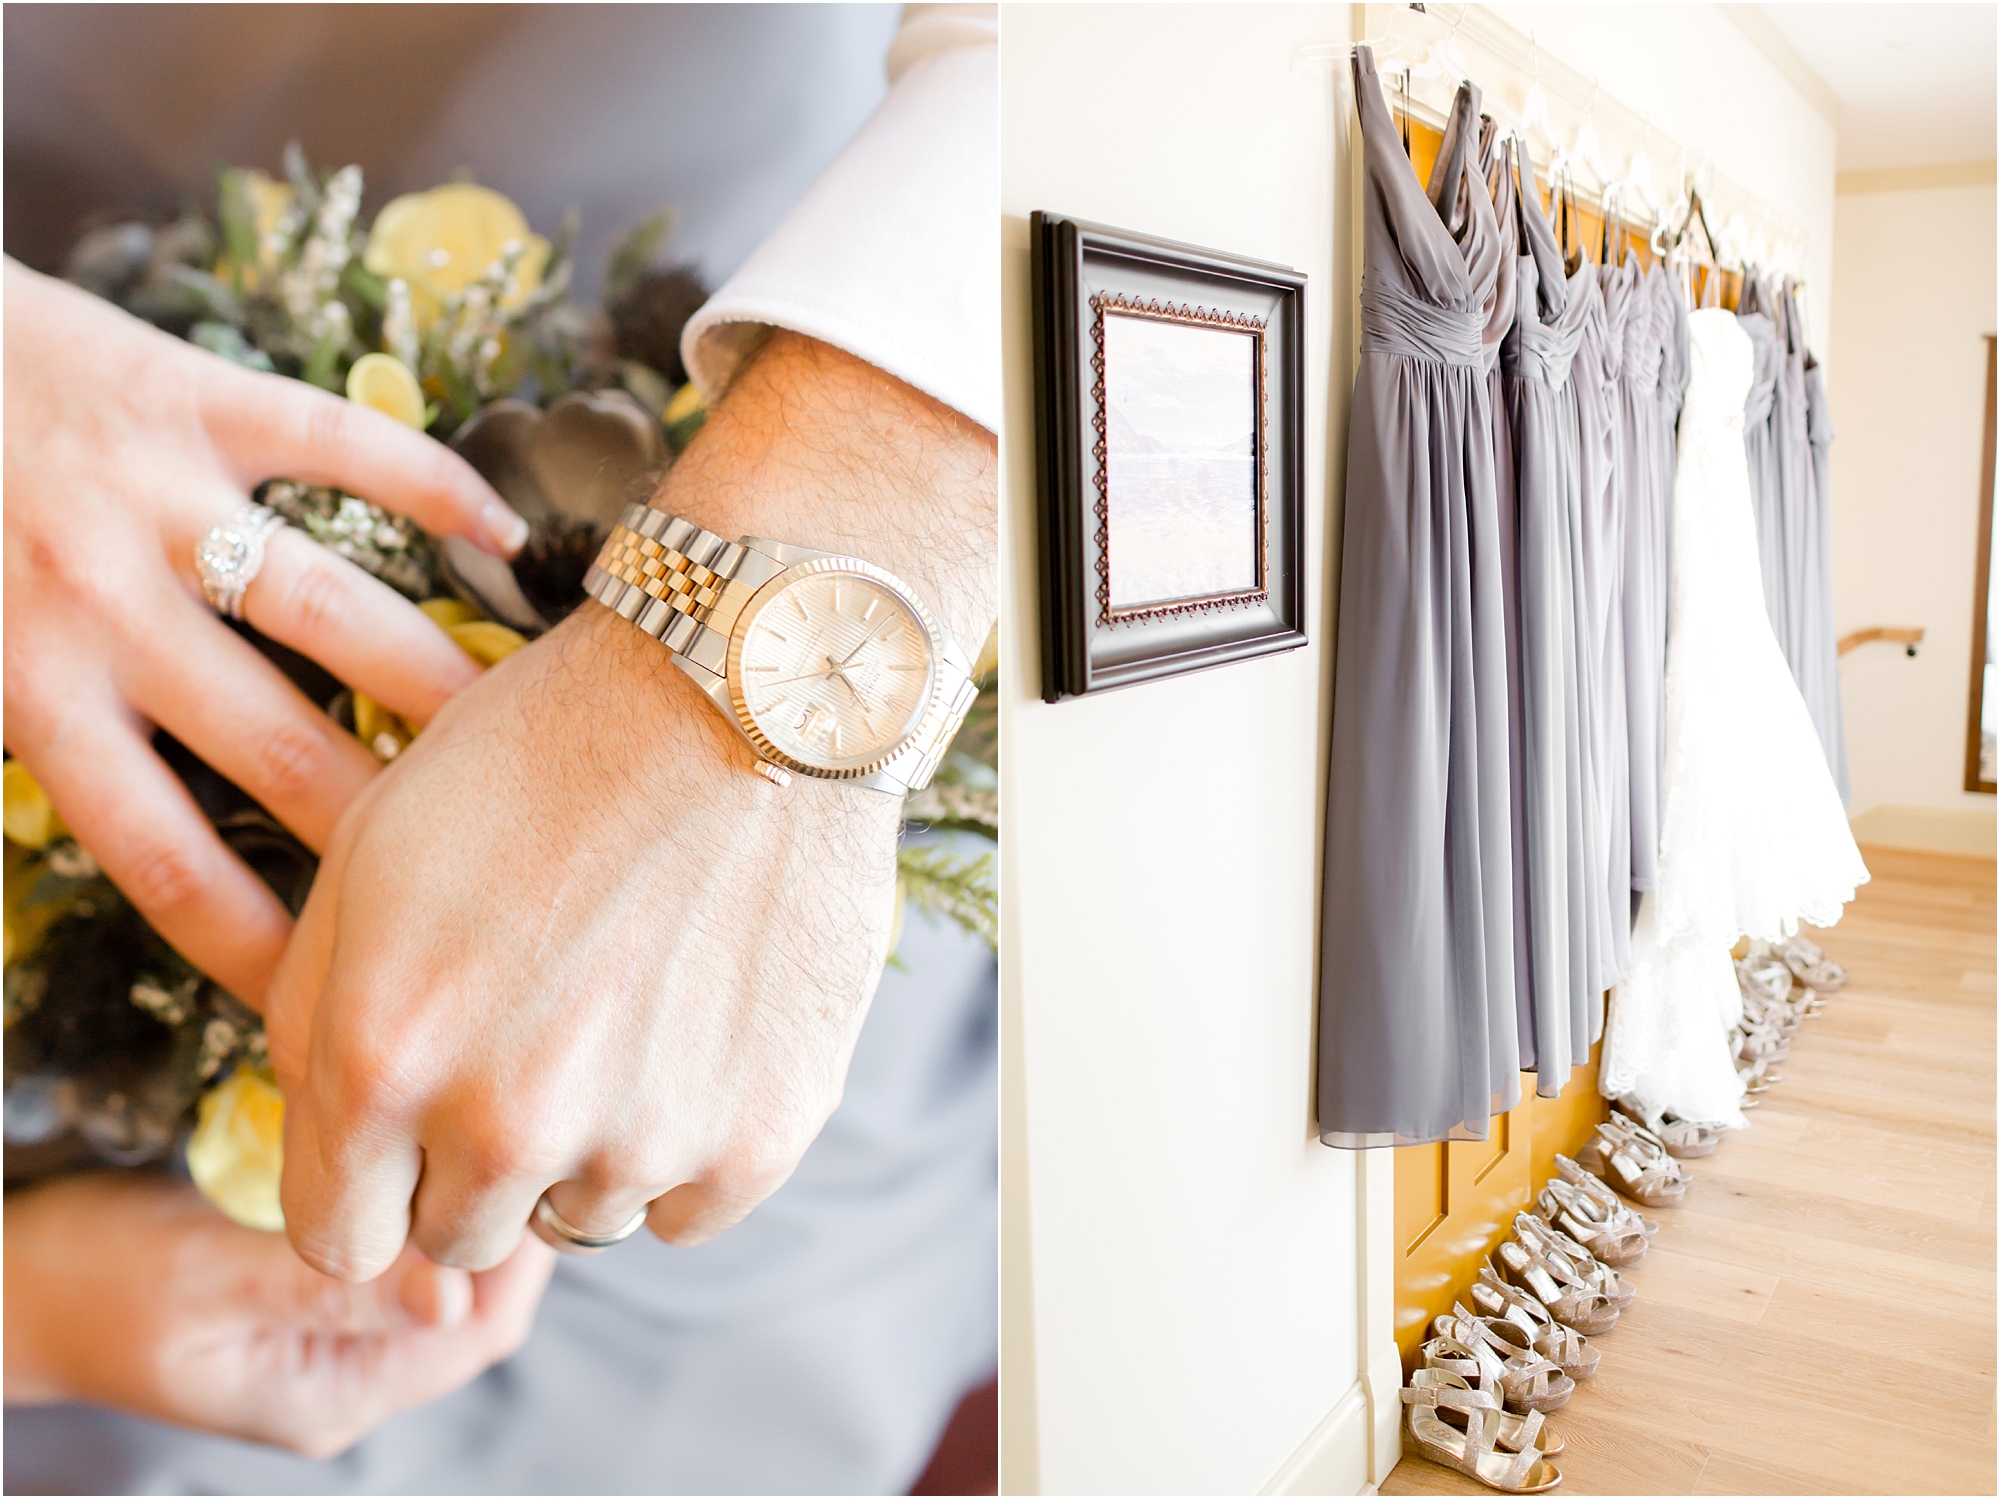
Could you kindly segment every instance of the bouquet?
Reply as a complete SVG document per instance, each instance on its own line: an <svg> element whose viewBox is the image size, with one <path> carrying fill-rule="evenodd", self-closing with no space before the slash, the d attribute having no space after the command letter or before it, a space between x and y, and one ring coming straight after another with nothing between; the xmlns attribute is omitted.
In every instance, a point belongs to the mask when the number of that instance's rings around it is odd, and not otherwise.
<svg viewBox="0 0 2000 1499"><path fill-rule="evenodd" d="M454 538L435 538L359 496L276 478L259 487L258 501L417 603L478 661L490 666L556 623L581 601L581 579L625 503L644 498L702 425L706 410L679 357L680 331L707 294L691 269L660 264L672 217L660 212L626 233L609 258L602 307L570 297L575 214L545 240L503 194L465 180L391 200L362 228L359 168L317 175L294 145L279 178L238 168L220 172L214 216L192 209L167 226L120 222L86 232L69 256L65 278L228 360L334 390L452 444L529 523L529 541L511 565ZM276 1231L283 1103L270 1072L261 1018L182 959L125 900L68 832L25 766L5 763L4 1139L7 1184L88 1165L185 1168L201 1191L235 1221ZM983 691L929 788L908 799L899 858L898 936L906 903L939 914L994 945L998 935L993 853L964 853L965 840L997 838L995 665L991 640L978 665ZM251 799L162 732L154 741L228 845L297 913L316 873L316 857ZM416 727L245 624L231 624L385 762L412 743Z"/></svg>

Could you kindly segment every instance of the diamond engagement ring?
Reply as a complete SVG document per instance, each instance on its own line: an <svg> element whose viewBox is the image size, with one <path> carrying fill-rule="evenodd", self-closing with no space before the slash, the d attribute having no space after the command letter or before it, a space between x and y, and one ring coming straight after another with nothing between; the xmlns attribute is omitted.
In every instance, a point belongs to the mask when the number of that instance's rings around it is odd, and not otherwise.
<svg viewBox="0 0 2000 1499"><path fill-rule="evenodd" d="M648 1207L643 1207L622 1227L607 1235L591 1235L577 1229L563 1218L552 1205L545 1193L538 1201L530 1220L530 1226L537 1236L552 1247L565 1253L580 1255L594 1254L623 1241L635 1233L647 1221Z"/></svg>
<svg viewBox="0 0 2000 1499"><path fill-rule="evenodd" d="M250 502L228 520L211 527L195 546L195 561L205 599L220 613L240 620L243 595L263 565L267 538L285 523L282 516L262 505Z"/></svg>

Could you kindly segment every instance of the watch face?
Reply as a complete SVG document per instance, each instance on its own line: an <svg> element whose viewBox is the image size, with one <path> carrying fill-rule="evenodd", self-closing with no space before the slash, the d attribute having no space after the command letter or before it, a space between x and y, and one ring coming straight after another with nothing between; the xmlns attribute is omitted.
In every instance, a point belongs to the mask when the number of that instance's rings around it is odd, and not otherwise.
<svg viewBox="0 0 2000 1499"><path fill-rule="evenodd" d="M930 703L936 674L932 638L918 611L894 589L864 574L813 564L761 604L742 635L737 661L739 702L757 730L780 755L807 768L865 774L891 756L916 729Z"/></svg>

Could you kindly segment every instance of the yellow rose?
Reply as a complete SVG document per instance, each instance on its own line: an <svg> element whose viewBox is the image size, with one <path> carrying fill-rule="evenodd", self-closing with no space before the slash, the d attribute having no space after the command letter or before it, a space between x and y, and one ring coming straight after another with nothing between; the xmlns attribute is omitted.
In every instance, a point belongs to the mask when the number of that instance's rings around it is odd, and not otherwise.
<svg viewBox="0 0 2000 1499"><path fill-rule="evenodd" d="M384 279L400 278L410 285L414 310L421 326L435 318L447 297L482 278L511 241L519 243L524 251L499 305L517 307L539 286L550 248L547 241L531 233L521 210L502 194L470 183L454 183L391 200L376 216L364 255L365 268Z"/></svg>
<svg viewBox="0 0 2000 1499"><path fill-rule="evenodd" d="M662 422L671 427L698 413L706 411L706 404L698 387L691 379L679 389L665 406L661 418Z"/></svg>
<svg viewBox="0 0 2000 1499"><path fill-rule="evenodd" d="M268 1070L242 1066L200 1100L197 1126L187 1146L187 1166L199 1190L230 1219L247 1227L277 1233L285 1227L278 1193L282 1167L283 1098Z"/></svg>
<svg viewBox="0 0 2000 1499"><path fill-rule="evenodd" d="M512 629L496 622L475 620L447 625L446 631L456 643L484 667L495 665L527 644L526 638Z"/></svg>
<svg viewBox="0 0 2000 1499"><path fill-rule="evenodd" d="M243 290L253 293L258 290L263 275L276 269L278 260L271 238L294 205L295 195L290 185L253 169L228 174L241 188L248 201L251 223L255 236L254 259L241 268ZM214 275L227 285L238 270L227 255L219 256Z"/></svg>
<svg viewBox="0 0 2000 1499"><path fill-rule="evenodd" d="M0 816L7 839L28 849L40 849L67 832L43 789L21 762L9 758L0 772Z"/></svg>
<svg viewBox="0 0 2000 1499"><path fill-rule="evenodd" d="M484 668L498 663L527 644L526 638L507 626L479 618L471 607L458 599L435 599L418 605L464 650ZM352 699L356 737L386 763L408 747L419 732L415 725L357 690Z"/></svg>
<svg viewBox="0 0 2000 1499"><path fill-rule="evenodd" d="M398 358L386 353L364 354L351 368L346 383L346 394L350 400L382 412L419 431L425 428L426 406L416 376Z"/></svg>

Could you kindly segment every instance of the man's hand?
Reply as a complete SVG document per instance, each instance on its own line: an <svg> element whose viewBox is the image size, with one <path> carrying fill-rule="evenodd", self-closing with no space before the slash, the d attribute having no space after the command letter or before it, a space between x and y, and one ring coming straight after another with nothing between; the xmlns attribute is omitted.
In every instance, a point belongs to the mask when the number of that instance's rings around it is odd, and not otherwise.
<svg viewBox="0 0 2000 1499"><path fill-rule="evenodd" d="M738 1221L787 1177L836 1104L891 930L898 801L877 792L801 778L782 790L754 775L752 755L656 642L589 602L566 623L459 694L341 821L275 983L267 1018L274 1062L287 1097L283 1201L291 1239L308 1263L353 1281L378 1275L410 1240L437 1262L482 1269L511 1253L541 1192L580 1231L609 1234L650 1202L650 1227L669 1242L695 1243ZM662 507L726 536L757 535L874 560L910 582L969 651L984 637L995 606L996 481L992 435L859 360L800 337L775 335L665 482Z"/></svg>
<svg viewBox="0 0 2000 1499"><path fill-rule="evenodd" d="M385 1418L450 1392L515 1350L526 1337L555 1257L539 1242L526 1242L504 1266L477 1276L429 1264L411 1250L371 1284L352 1288L303 1265L282 1238L230 1224L188 1186L153 1177L120 1174L72 1177L10 1195L6 1204L6 1400L10 1404L83 1399L158 1420L325 1456L341 1451Z"/></svg>

